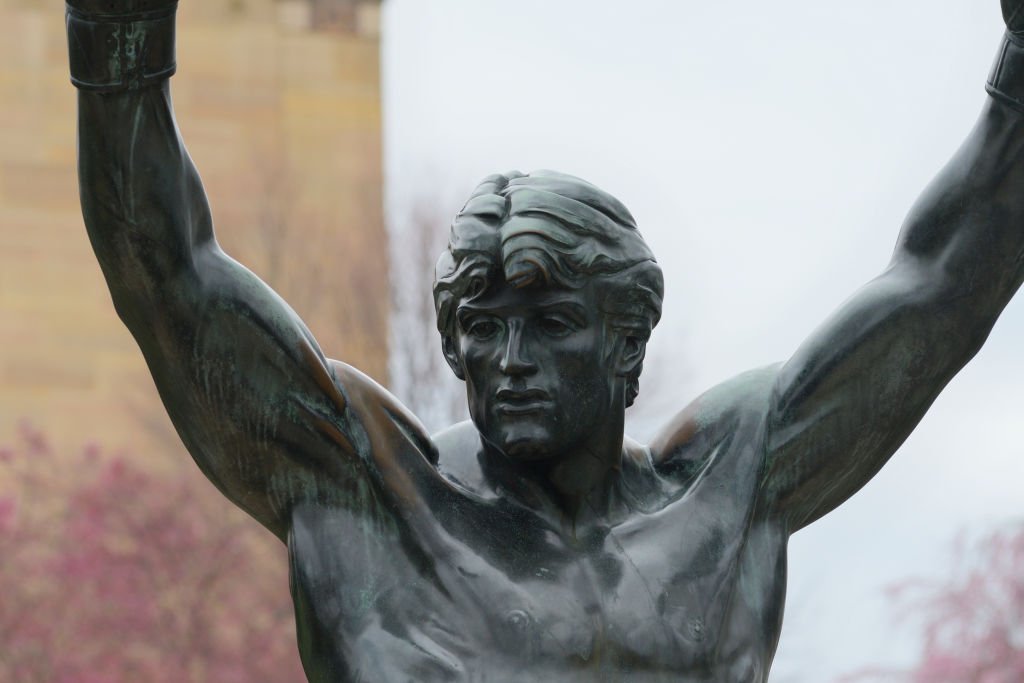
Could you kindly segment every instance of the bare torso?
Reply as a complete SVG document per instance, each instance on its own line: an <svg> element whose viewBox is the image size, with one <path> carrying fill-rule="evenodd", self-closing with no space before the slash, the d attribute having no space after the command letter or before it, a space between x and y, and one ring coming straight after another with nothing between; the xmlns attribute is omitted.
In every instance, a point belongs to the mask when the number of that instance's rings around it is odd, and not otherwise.
<svg viewBox="0 0 1024 683"><path fill-rule="evenodd" d="M594 518L604 520L566 531L508 496L488 469L473 425L461 424L428 441L402 420L366 431L375 453L388 452L395 469L382 468L377 504L346 509L306 506L295 509L289 546L301 649L310 679L314 681L724 681L765 681L781 627L785 577L785 534L780 525L758 515L754 502L762 464L762 415L741 406L711 407L666 455L628 441L609 499L611 508ZM352 402L368 406L377 399L364 393ZM437 465L418 468L425 452Z"/></svg>

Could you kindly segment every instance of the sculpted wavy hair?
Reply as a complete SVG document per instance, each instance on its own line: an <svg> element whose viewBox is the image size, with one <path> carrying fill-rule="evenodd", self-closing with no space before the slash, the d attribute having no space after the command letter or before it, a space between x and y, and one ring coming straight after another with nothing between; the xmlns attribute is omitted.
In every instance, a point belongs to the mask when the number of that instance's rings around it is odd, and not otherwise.
<svg viewBox="0 0 1024 683"><path fill-rule="evenodd" d="M592 184L573 176L550 171L538 171L528 174L513 172L488 176L480 183L451 225L449 245L436 264L433 290L438 330L444 338L456 338L456 309L460 303L481 296L491 285L504 279L511 287L550 287L574 289L597 277L607 285L601 306L607 331L647 341L662 312L663 274L636 226L635 219L621 202ZM631 405L639 390L640 367L628 378L626 402Z"/></svg>

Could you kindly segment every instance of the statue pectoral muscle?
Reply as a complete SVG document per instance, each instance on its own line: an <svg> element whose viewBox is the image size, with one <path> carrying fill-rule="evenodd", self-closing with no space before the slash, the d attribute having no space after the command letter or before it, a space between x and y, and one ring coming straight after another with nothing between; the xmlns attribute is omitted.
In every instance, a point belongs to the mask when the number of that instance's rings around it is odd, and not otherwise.
<svg viewBox="0 0 1024 683"><path fill-rule="evenodd" d="M1017 37L1019 2L1002 2L1009 29L978 126L911 211L888 268L848 300L784 363L746 373L704 394L679 413L648 447L623 437L623 412L636 395L646 342L661 313L662 274L623 204L586 181L553 172L497 175L485 179L453 221L449 248L438 261L434 292L443 354L466 388L472 420L431 436L390 393L353 368L325 357L314 338L284 301L218 247L202 185L175 127L167 81L174 70L174 3L165 0L69 1L68 20L72 80L79 88L80 187L84 218L118 313L137 340L180 437L204 473L224 494L288 545L301 659L310 681L765 681L781 628L788 536L841 504L875 474L905 439L943 387L978 349L1021 281L1024 246L1024 41Z"/></svg>

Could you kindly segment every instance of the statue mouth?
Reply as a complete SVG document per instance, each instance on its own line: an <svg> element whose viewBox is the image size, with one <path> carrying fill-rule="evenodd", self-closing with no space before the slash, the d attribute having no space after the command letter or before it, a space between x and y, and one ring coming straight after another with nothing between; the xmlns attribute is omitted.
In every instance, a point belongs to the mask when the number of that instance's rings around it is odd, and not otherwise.
<svg viewBox="0 0 1024 683"><path fill-rule="evenodd" d="M538 388L519 390L504 388L496 392L496 398L495 409L500 413L508 415L523 415L550 410L551 400L548 393Z"/></svg>

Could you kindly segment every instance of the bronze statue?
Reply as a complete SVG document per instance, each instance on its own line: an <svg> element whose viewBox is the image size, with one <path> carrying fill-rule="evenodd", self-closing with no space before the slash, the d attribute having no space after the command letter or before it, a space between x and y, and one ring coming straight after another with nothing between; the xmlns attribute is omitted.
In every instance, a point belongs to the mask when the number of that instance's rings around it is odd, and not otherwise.
<svg viewBox="0 0 1024 683"><path fill-rule="evenodd" d="M485 179L453 222L449 249L439 260L434 290L443 354L466 386L472 420L431 436L387 391L348 365L328 359L287 304L218 247L202 186L176 130L167 78L174 72L173 22L176 3L168 0L69 0L67 14L72 80L79 88L80 196L87 227L119 315L137 338L171 418L200 468L223 493L287 544L301 658L311 682L552 681L765 681L781 629L789 535L834 509L868 481L902 443L946 383L976 353L1024 275L1024 0L1002 0L1006 32L979 124L913 208L888 268L853 296L785 363L748 372L702 395L671 420L650 446L623 437L623 412L636 395L646 342L660 315L663 276L623 204L582 179L550 172L497 175Z"/></svg>

